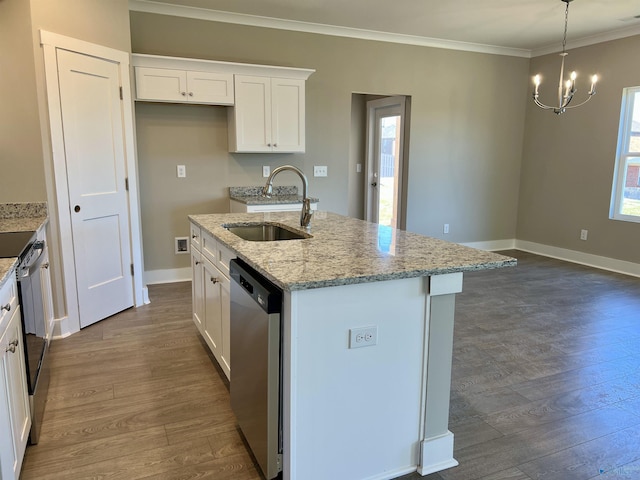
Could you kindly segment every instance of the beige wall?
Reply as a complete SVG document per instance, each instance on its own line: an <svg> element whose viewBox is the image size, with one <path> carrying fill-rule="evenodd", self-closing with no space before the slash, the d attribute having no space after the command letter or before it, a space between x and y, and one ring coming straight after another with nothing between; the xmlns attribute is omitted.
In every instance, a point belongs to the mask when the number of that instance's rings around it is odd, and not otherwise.
<svg viewBox="0 0 640 480"><path fill-rule="evenodd" d="M633 262L640 262L640 224L609 220L609 210L622 92L623 87L640 85L640 63L635 60L640 49L640 35L569 51L567 61L569 68L579 71L577 101L586 96L590 83L590 73L598 73L601 78L597 93L588 104L558 116L539 109L530 102L527 109L518 218L517 239ZM543 73L544 81L540 91L542 99L550 103L555 103L560 60L556 54L531 60L531 74ZM587 242L579 240L580 229L587 229L589 234Z"/></svg>
<svg viewBox="0 0 640 480"><path fill-rule="evenodd" d="M3 174L0 202L16 202L49 201L51 221L48 233L52 270L55 317L59 318L65 315L66 308L62 294L63 284L61 269L61 258L55 209L51 154L42 51L39 41L39 33L41 29L62 35L129 52L130 44L128 0L0 0L0 58L1 62L0 89L0 117L2 124L0 131L0 164Z"/></svg>
<svg viewBox="0 0 640 480"><path fill-rule="evenodd" d="M0 58L2 70L0 77L0 121L0 163L3 173L3 185L0 191L0 202L47 201L45 170L49 155L48 126L41 130L41 113L46 113L46 109L42 110L44 98L42 54L39 44L39 30L44 29L49 31L130 52L128 0L0 0Z"/></svg>
<svg viewBox="0 0 640 480"><path fill-rule="evenodd" d="M515 238L521 153L528 84L528 59L453 51L225 24L144 13L131 12L132 48L134 52L310 68L318 70L307 81L307 153L294 155L228 154L226 139L226 125L219 107L195 113L192 106L137 105L145 264L148 271L188 266L188 258L173 255L173 237L187 235L186 213L225 209L226 186L262 184L261 166L294 163L309 175L311 194L320 198L320 208L345 214L361 210L362 179L354 176L355 163L352 139L352 93L411 95L413 112L410 143L407 230L442 237L442 223L450 223L452 233L445 238L462 242ZM185 144L183 126L187 122L199 132L197 146ZM313 165L328 165L328 178L312 178ZM188 179L175 179L175 164L187 164ZM189 172L203 172L201 177Z"/></svg>
<svg viewBox="0 0 640 480"><path fill-rule="evenodd" d="M30 2L22 0L0 0L0 164L2 172L2 185L0 189L0 202L13 202L46 201L45 181L39 121L34 58L31 23Z"/></svg>

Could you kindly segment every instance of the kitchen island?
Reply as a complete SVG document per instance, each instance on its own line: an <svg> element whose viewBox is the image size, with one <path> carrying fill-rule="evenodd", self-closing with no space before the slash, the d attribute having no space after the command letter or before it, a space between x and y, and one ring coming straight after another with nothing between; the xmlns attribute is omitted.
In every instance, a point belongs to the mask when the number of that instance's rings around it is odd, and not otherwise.
<svg viewBox="0 0 640 480"><path fill-rule="evenodd" d="M415 471L424 475L458 465L453 456L453 435L448 429L448 421L455 297L462 290L463 272L516 265L515 259L326 212L316 212L307 239L269 242L246 241L227 230L224 226L268 222L299 231L299 213L284 213L190 215L189 220L284 291L282 352L283 364L283 476L285 480L346 479L391 479ZM365 348L353 348L350 332L358 328L375 329L377 339Z"/></svg>

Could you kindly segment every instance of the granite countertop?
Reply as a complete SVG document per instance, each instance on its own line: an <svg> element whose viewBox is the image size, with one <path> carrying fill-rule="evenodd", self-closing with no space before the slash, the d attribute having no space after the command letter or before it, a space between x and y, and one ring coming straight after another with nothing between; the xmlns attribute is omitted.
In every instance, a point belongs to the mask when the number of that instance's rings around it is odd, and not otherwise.
<svg viewBox="0 0 640 480"><path fill-rule="evenodd" d="M7 232L35 231L42 227L48 220L46 203L40 202L31 202L29 203L0 203L0 233ZM0 258L0 286L3 285L17 264L17 258Z"/></svg>
<svg viewBox="0 0 640 480"><path fill-rule="evenodd" d="M256 222L268 222L299 230L299 214L295 212L250 213L193 215L188 217L282 289L291 291L342 285L505 267L516 265L516 259L444 241L327 212L316 212L312 219L310 233L312 238L297 240L269 242L255 242L243 240L224 228L224 224L248 224Z"/></svg>
<svg viewBox="0 0 640 480"><path fill-rule="evenodd" d="M286 204L302 204L303 196L298 194L298 190L296 186L273 186L273 195L269 198L261 196L263 186L251 186L249 187L229 187L229 193L230 199L238 201L248 205L263 205ZM310 197L311 203L318 203L319 199L314 197Z"/></svg>

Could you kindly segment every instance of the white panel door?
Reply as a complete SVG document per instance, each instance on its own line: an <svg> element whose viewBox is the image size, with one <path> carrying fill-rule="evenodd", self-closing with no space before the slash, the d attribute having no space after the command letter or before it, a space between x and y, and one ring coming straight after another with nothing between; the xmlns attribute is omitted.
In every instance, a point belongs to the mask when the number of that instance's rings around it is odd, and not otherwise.
<svg viewBox="0 0 640 480"><path fill-rule="evenodd" d="M289 152L305 152L305 82L301 80L277 78L271 78L272 106L272 138L274 151Z"/></svg>
<svg viewBox="0 0 640 480"><path fill-rule="evenodd" d="M237 151L244 152L263 152L272 150L271 97L270 79L265 77L246 76L236 75L235 80L236 104L235 104Z"/></svg>
<svg viewBox="0 0 640 480"><path fill-rule="evenodd" d="M128 201L125 183L126 160L120 91L119 65L106 60L58 49L57 57L61 107L68 182L68 188L80 322L82 328L132 306L133 302L133 281L131 269L130 232L128 213Z"/></svg>

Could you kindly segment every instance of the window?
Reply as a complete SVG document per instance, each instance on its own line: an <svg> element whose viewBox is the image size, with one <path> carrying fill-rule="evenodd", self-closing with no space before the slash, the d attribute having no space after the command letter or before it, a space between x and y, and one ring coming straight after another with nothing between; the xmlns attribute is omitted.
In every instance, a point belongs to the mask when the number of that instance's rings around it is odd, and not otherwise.
<svg viewBox="0 0 640 480"><path fill-rule="evenodd" d="M623 93L614 178L613 185L610 218L620 220L640 222L640 87L624 88Z"/></svg>

